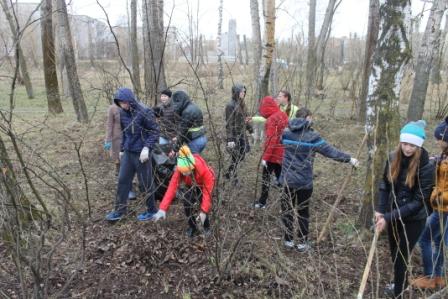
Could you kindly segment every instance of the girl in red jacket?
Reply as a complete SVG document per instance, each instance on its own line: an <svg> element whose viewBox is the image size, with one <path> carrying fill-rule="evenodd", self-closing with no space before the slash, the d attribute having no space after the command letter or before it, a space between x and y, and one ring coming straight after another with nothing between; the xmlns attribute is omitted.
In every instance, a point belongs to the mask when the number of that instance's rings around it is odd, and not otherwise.
<svg viewBox="0 0 448 299"><path fill-rule="evenodd" d="M255 208L265 208L266 202L268 197L270 186L270 177L272 172L276 175L277 182L280 176L284 149L281 143L281 136L288 123L288 117L285 112L281 111L276 101L270 95L263 98L260 108L260 115L267 119L265 125L265 140L264 151L261 162L263 170L262 177L262 188L260 197L255 204Z"/></svg>
<svg viewBox="0 0 448 299"><path fill-rule="evenodd" d="M187 236L192 237L198 233L195 219L193 215L193 206L196 201L200 201L200 209L199 218L204 228L205 233L209 231L210 225L208 215L211 209L212 199L212 195L215 179L213 171L199 154L192 154L188 146L182 146L179 151L176 169L171 179L166 192L160 204L158 212L153 216L155 221L166 218L166 213L175 196L180 183L183 183L189 187L187 192L183 195L183 201L186 215L188 219L189 227L187 231Z"/></svg>

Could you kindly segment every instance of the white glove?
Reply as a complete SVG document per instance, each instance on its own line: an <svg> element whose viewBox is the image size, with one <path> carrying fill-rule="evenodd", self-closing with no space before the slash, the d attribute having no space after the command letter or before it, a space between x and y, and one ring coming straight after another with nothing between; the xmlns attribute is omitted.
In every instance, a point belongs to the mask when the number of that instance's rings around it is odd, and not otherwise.
<svg viewBox="0 0 448 299"><path fill-rule="evenodd" d="M203 226L207 217L207 214L201 211L199 214L198 219L202 224Z"/></svg>
<svg viewBox="0 0 448 299"><path fill-rule="evenodd" d="M261 165L265 168L267 168L267 161L263 160L261 160Z"/></svg>
<svg viewBox="0 0 448 299"><path fill-rule="evenodd" d="M235 142L232 141L227 143L227 147L231 149L235 147Z"/></svg>
<svg viewBox="0 0 448 299"><path fill-rule="evenodd" d="M350 159L350 163L353 167L357 168L359 165L359 161L357 160L359 159L353 158Z"/></svg>
<svg viewBox="0 0 448 299"><path fill-rule="evenodd" d="M141 152L140 157L139 159L141 163L144 163L149 160L149 149L148 147L144 147Z"/></svg>
<svg viewBox="0 0 448 299"><path fill-rule="evenodd" d="M119 154L119 160L121 160L124 154L124 153L122 150Z"/></svg>
<svg viewBox="0 0 448 299"><path fill-rule="evenodd" d="M159 209L157 213L155 215L154 213L153 220L153 221L157 221L161 219L165 219L166 217L166 212L162 210Z"/></svg>

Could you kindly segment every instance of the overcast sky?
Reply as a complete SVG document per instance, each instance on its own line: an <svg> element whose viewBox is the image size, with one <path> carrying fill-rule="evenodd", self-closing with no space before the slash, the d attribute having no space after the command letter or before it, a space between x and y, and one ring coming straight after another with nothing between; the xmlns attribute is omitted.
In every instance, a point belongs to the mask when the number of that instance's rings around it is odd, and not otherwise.
<svg viewBox="0 0 448 299"><path fill-rule="evenodd" d="M189 15L193 17L194 22L198 22L199 32L205 34L207 38L215 38L217 30L219 0L165 0L165 25L167 25L172 11L171 24L187 35L189 28L188 23ZM355 31L358 35L365 35L367 30L368 10L369 0L343 0L338 8L333 22L332 35L337 37L346 36ZM276 38L287 38L294 34L302 34L307 35L308 0L277 0ZM250 0L223 0L224 5L223 18L223 32L227 31L229 19L234 18L237 22L237 34L251 36ZM105 8L113 24L125 24L127 19L126 10L127 0L98 0ZM67 2L71 13L88 15L100 19L104 19L104 15L95 0L72 0ZM318 0L316 34L318 34L328 0ZM422 0L412 0L413 15L419 14L423 7ZM38 0L22 0L18 2L33 2ZM425 8L429 8L428 3Z"/></svg>

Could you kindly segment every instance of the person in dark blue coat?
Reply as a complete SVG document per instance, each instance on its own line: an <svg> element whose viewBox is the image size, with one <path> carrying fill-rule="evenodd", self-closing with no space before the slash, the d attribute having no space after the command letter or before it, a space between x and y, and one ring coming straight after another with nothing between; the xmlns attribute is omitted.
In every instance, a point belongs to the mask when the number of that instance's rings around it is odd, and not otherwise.
<svg viewBox="0 0 448 299"><path fill-rule="evenodd" d="M120 121L123 132L123 136L121 145L120 160L121 160L119 174L117 192L114 210L106 215L106 220L111 221L116 221L121 219L127 213L127 206L128 194L132 184L132 180L136 172L138 178L141 191L145 196L147 211L137 216L137 219L143 221L150 220L157 211L154 201L153 188L153 182L151 162L151 153L159 138L159 127L157 123L152 109L145 106L136 99L132 91L127 88L119 88L114 96L114 102L121 108L120 113Z"/></svg>
<svg viewBox="0 0 448 299"><path fill-rule="evenodd" d="M284 131L282 137L282 142L285 149L281 172L280 181L284 186L284 191L281 198L282 220L285 227L284 240L285 247L290 248L294 248L301 252L307 251L311 248L308 241L309 223L309 204L313 189L313 164L316 152L340 162L351 163L355 168L359 164L358 160L345 153L338 150L329 144L316 132L311 128L312 120L312 114L310 110L306 108L300 108L296 114L296 118L290 120L288 126ZM298 244L295 245L293 240L294 222L294 208L297 208L299 225L298 238Z"/></svg>

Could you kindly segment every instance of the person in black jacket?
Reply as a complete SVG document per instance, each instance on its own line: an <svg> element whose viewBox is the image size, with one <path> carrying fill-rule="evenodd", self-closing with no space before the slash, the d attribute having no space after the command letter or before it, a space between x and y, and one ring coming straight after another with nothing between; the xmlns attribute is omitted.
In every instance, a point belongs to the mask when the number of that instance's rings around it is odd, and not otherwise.
<svg viewBox="0 0 448 299"><path fill-rule="evenodd" d="M201 109L194 103L193 103L185 91L176 91L172 96L172 103L175 112L178 118L177 123L177 133L175 151L179 149L184 144L188 144L189 147L192 153L200 153L205 149L207 142L207 138L205 134L205 129L203 123L203 115Z"/></svg>
<svg viewBox="0 0 448 299"><path fill-rule="evenodd" d="M176 117L173 105L171 100L172 92L168 89L161 91L160 100L161 104L154 108L154 112L159 121L160 131L159 144L162 145L170 144L177 135L176 121Z"/></svg>
<svg viewBox="0 0 448 299"><path fill-rule="evenodd" d="M425 203L429 197L434 183L434 164L430 162L428 152L422 147L425 137L425 121L419 120L405 125L400 132L400 142L396 150L389 156L379 188L379 200L375 215L376 229L380 232L387 229L391 255L394 267L394 282L386 287L385 294L401 299L407 286L407 266L410 255L424 228L426 219L428 214Z"/></svg>
<svg viewBox="0 0 448 299"><path fill-rule="evenodd" d="M250 148L246 131L253 135L253 129L250 123L251 118L247 115L246 107L244 101L246 94L246 86L239 84L237 84L232 87L232 97L225 107L226 130L227 140L227 148L231 156L231 162L225 176L228 179L234 179L234 183L238 183L237 174L237 169L240 162L245 159L245 154L249 152Z"/></svg>

